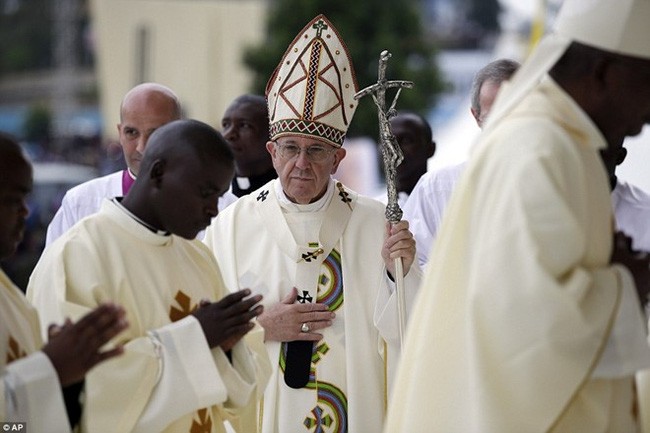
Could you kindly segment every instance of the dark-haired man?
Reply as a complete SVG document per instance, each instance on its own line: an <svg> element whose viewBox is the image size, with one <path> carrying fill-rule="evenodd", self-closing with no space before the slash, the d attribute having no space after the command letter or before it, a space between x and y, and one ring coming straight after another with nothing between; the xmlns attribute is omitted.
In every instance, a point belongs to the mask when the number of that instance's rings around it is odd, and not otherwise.
<svg viewBox="0 0 650 433"><path fill-rule="evenodd" d="M28 296L47 319L58 318L64 314L77 315L104 299L124 304L132 328L123 336L125 355L117 361L107 363L87 377L85 391L85 407L82 419L82 431L93 432L115 431L172 432L204 431L223 432L225 419L247 431L256 420L254 415L244 420L236 416L254 404L265 383L266 354L262 349L256 357L240 339L254 328L251 320L262 312L259 295L250 297L247 289L228 295L213 256L195 237L218 214L217 201L228 190L233 174L233 156L222 136L210 126L196 120L177 120L158 128L151 136L140 166L140 174L125 197L104 200L100 211L75 225L44 252L30 279Z"/></svg>
<svg viewBox="0 0 650 433"><path fill-rule="evenodd" d="M235 161L235 175L232 182L232 191L235 196L240 197L258 189L269 181L277 177L270 155L266 149L266 144L269 137L269 120L266 99L261 95L245 94L238 97L229 105L224 114L221 122L222 134L227 141L234 155Z"/></svg>

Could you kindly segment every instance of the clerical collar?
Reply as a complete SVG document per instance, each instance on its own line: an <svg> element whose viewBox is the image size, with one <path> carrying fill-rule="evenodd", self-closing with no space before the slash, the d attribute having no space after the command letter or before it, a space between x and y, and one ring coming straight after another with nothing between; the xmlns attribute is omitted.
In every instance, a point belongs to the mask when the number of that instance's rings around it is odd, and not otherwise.
<svg viewBox="0 0 650 433"><path fill-rule="evenodd" d="M315 202L307 204L300 204L290 201L284 192L280 181L275 182L275 190L278 201L283 210L287 212L316 212L324 209L329 203L334 194L334 181L330 178L326 192L323 196Z"/></svg>
<svg viewBox="0 0 650 433"><path fill-rule="evenodd" d="M147 223L135 215L122 205L121 201L122 201L123 197L114 197L112 200L121 210L134 220L149 230L157 235L164 236L170 236L171 234L169 231L159 230L150 224Z"/></svg>
<svg viewBox="0 0 650 433"><path fill-rule="evenodd" d="M232 191L235 196L240 197L250 193L258 189L266 184L271 180L277 178L277 173L273 167L261 174L250 176L236 176L232 182Z"/></svg>
<svg viewBox="0 0 650 433"><path fill-rule="evenodd" d="M247 190L249 189L251 185L250 181L248 177L242 177L236 176L235 179L238 187L242 190Z"/></svg>

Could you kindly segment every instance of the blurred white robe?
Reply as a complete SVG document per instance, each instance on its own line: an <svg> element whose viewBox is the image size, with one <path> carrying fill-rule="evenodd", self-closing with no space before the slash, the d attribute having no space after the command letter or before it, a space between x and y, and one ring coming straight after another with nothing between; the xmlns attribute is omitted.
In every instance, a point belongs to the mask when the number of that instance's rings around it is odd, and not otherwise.
<svg viewBox="0 0 650 433"><path fill-rule="evenodd" d="M624 267L609 265L613 234L613 224L608 179L598 151L607 144L595 125L552 80L547 79L495 128L481 138L452 197L435 244L412 320L400 365L385 432L579 432L635 432L633 373L650 365L650 350L647 345L645 323L631 276Z"/></svg>
<svg viewBox="0 0 650 433"><path fill-rule="evenodd" d="M17 287L12 283L4 272L0 269L0 422L26 422L27 431L59 433L70 432L70 426L68 421L62 392L56 371L46 355L40 351L42 343L37 312L27 301Z"/></svg>

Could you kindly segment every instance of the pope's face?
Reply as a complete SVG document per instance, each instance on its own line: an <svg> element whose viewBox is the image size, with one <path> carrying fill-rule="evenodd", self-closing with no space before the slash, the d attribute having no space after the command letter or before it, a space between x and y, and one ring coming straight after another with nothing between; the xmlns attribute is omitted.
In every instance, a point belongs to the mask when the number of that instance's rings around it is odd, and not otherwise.
<svg viewBox="0 0 650 433"><path fill-rule="evenodd" d="M316 138L299 136L288 136L279 138L274 142L270 140L267 144L267 149L272 156L273 164L278 174L284 192L291 201L300 204L306 204L314 202L324 195L331 175L335 173L346 152L343 148L336 148L326 142ZM319 147L328 155L321 161L315 162L308 155L307 150L311 147ZM292 149L300 148L300 152L292 157L283 156L280 149L287 146Z"/></svg>

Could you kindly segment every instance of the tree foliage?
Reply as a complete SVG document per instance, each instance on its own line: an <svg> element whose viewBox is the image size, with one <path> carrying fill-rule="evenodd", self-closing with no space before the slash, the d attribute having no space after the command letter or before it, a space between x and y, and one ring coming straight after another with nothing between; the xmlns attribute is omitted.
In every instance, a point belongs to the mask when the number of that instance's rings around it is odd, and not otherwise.
<svg viewBox="0 0 650 433"><path fill-rule="evenodd" d="M45 142L51 137L51 131L52 115L48 107L41 105L36 105L31 107L30 107L25 119L23 126L23 133L26 140L38 142Z"/></svg>
<svg viewBox="0 0 650 433"><path fill-rule="evenodd" d="M44 69L52 65L52 49L51 45L52 37L51 0L22 0L16 9L8 11L0 11L0 74L11 72L19 72L36 69Z"/></svg>
<svg viewBox="0 0 650 433"><path fill-rule="evenodd" d="M368 0L361 2L351 2L347 0L275 0L270 6L266 36L262 44L247 51L244 61L254 74L253 92L263 94L267 82L288 46L300 30L313 18L321 13L325 14L338 30L350 51L360 89L376 82L379 54L384 48L392 54L386 74L387 79L411 80L415 83L414 88L402 90L397 106L398 110L408 109L426 113L435 105L437 95L442 91L442 82L440 72L435 62L435 47L426 37L417 0ZM378 129L376 108L370 97L361 100L348 134L352 136L364 135L377 138ZM387 96L388 103L393 94L389 92Z"/></svg>
<svg viewBox="0 0 650 433"><path fill-rule="evenodd" d="M498 33L500 30L499 15L501 11L501 5L499 0L469 0L468 20L478 28L480 33L484 35Z"/></svg>

